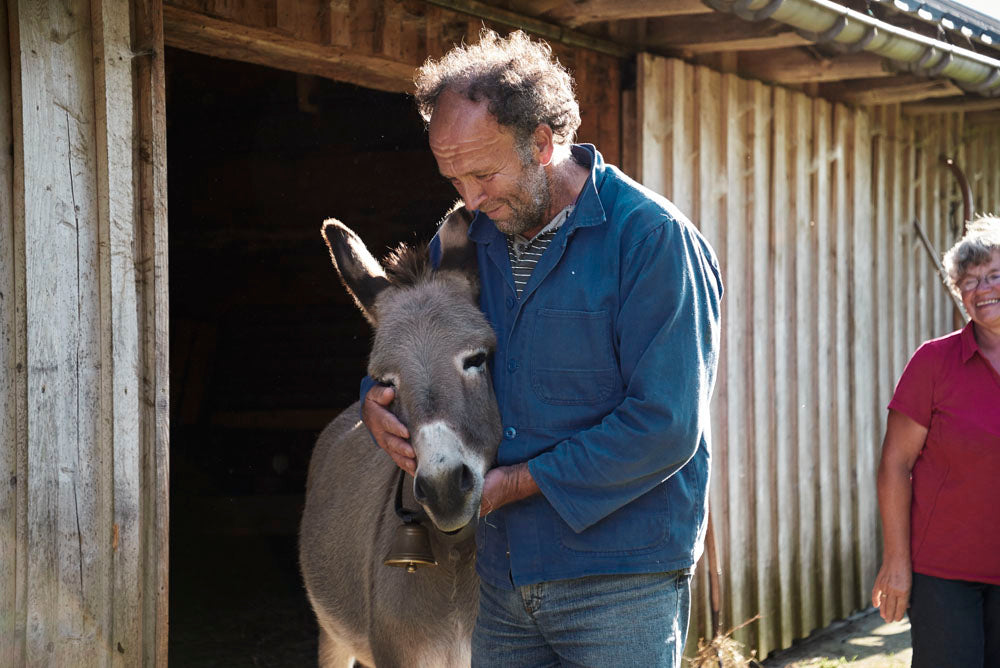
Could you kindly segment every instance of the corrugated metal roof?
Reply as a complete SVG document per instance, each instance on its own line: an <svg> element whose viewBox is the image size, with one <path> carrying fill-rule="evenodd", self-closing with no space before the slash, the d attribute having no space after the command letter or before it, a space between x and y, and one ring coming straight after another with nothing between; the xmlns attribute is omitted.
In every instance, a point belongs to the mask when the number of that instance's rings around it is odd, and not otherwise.
<svg viewBox="0 0 1000 668"><path fill-rule="evenodd" d="M992 17L950 0L873 0L877 3L888 6L926 22L935 23L945 30L958 32L970 39L994 48L1000 48L1000 19Z"/></svg>

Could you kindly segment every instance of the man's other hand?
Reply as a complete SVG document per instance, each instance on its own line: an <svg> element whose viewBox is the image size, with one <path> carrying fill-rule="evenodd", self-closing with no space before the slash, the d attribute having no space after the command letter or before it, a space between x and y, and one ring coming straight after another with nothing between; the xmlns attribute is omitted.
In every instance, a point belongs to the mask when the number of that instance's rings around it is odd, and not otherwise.
<svg viewBox="0 0 1000 668"><path fill-rule="evenodd" d="M366 395L362 408L362 420L377 443L393 460L401 468L413 476L416 469L415 451L410 443L408 430L388 408L395 396L394 388L382 385L375 385Z"/></svg>
<svg viewBox="0 0 1000 668"><path fill-rule="evenodd" d="M484 480L480 512L480 518L507 504L532 496L540 491L531 474L527 463L519 463L511 466L494 468L488 471Z"/></svg>

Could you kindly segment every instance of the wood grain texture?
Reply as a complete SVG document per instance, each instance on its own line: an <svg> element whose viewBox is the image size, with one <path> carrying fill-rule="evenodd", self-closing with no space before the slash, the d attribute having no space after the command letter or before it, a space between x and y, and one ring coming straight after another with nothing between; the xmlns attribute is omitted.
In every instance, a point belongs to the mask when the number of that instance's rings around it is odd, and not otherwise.
<svg viewBox="0 0 1000 668"><path fill-rule="evenodd" d="M167 5L163 11L165 40L167 45L199 53L334 79L390 92L402 92L411 90L413 69L419 62L400 62L379 53L382 43L380 36L376 42L377 28L375 13L367 11L352 16L352 31L354 48L308 42L280 31L258 28ZM387 48L391 53L396 47L390 44ZM372 43L368 44L367 37L372 37Z"/></svg>
<svg viewBox="0 0 1000 668"><path fill-rule="evenodd" d="M136 201L134 153L133 149L135 102L133 91L129 7L119 2L94 2L93 15L95 113L98 139L96 167L98 208L96 218L102 247L100 279L102 306L102 330L108 334L102 350L102 403L105 407L104 441L113 445L102 460L108 464L99 477L113 481L109 502L113 510L100 531L103 545L112 547L113 590L118 603L113 608L114 665L136 665L142 663L143 645L142 584L143 520L140 507L142 440L140 341L136 277Z"/></svg>
<svg viewBox="0 0 1000 668"><path fill-rule="evenodd" d="M147 580L162 580L165 595L166 553L150 543L150 519L166 512L166 476L155 484L144 468L155 459L142 435L148 426L144 384L153 377L143 369L144 324L140 307L138 170L134 158L143 153L134 124L137 100L130 5L119 2L78 0L71 2L20 2L9 8L13 113L3 125L15 145L13 179L3 184L13 201L13 225L5 228L3 250L14 258L0 275L0 282L13 277L14 300L23 303L0 323L12 333L15 375L8 384L8 347L4 345L3 439L14 443L16 474L9 477L16 507L11 558L16 581L13 606L4 599L3 665L152 665L157 654L155 614L145 614L146 608L164 613L162 661L165 665L165 598L151 592ZM162 346L166 346L166 284L160 287L163 329ZM3 532L11 532L6 495L0 498ZM8 578L1 570L0 592L7 596ZM166 522L156 535L166 548ZM11 422L8 396L13 396L14 418ZM166 462L165 430L160 465Z"/></svg>
<svg viewBox="0 0 1000 668"><path fill-rule="evenodd" d="M718 251L727 288L723 309L724 342L713 409L713 514L722 562L723 618L731 625L759 612L763 619L736 637L764 655L867 605L880 554L875 475L888 400L905 363L918 343L948 331L947 295L931 293L941 288L924 276L927 260L914 244L911 222L914 214L932 221L941 251L954 241L955 184L935 165L941 152L967 155L978 193L1000 191L1000 179L978 175L997 171L996 127L970 129L958 113L939 114L934 119L902 114L898 104L859 110L759 83L751 83L670 59L641 55L636 99L640 180L669 197L697 223ZM707 638L705 578L697 578L692 623Z"/></svg>
<svg viewBox="0 0 1000 668"><path fill-rule="evenodd" d="M26 615L27 553L27 504L26 493L27 469L25 321L23 198L21 187L23 183L23 144L14 141L15 116L17 127L21 126L20 53L16 8L11 8L9 24L7 2L0 2L0 100L7 101L0 105L0 170L0 664L13 666L24 663Z"/></svg>
<svg viewBox="0 0 1000 668"><path fill-rule="evenodd" d="M137 199L138 268L141 302L138 314L141 335L142 385L142 429L143 457L140 463L143 471L142 504L144 553L142 580L143 589L143 665L167 666L169 602L169 391L170 387L166 127L164 52L164 24L162 0L132 0L135 51L152 55L137 61L136 78L138 164L135 176Z"/></svg>

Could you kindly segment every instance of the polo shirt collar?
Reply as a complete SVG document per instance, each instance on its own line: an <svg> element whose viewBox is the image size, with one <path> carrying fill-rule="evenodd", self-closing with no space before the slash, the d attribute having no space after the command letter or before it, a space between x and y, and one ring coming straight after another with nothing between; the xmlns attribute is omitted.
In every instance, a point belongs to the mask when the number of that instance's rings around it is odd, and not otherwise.
<svg viewBox="0 0 1000 668"><path fill-rule="evenodd" d="M577 228L603 224L607 219L598 191L604 179L605 164L601 155L593 144L575 144L570 147L574 157L582 164L590 167L590 175L576 201L574 210L560 229L567 235ZM468 237L476 243L487 244L498 238L503 239L504 235L498 230L488 216L477 210L468 232Z"/></svg>
<svg viewBox="0 0 1000 668"><path fill-rule="evenodd" d="M963 363L968 362L979 350L975 337L975 333L973 327L974 323L970 320L963 329L960 336L961 340L961 345L962 359Z"/></svg>

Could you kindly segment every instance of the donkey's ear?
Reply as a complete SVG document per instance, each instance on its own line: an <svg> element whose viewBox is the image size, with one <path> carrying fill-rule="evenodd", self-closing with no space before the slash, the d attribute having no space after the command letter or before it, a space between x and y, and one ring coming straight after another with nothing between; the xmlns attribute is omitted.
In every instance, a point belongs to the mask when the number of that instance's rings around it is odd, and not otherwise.
<svg viewBox="0 0 1000 668"><path fill-rule="evenodd" d="M441 258L438 269L445 270L458 270L476 278L478 270L475 244L468 237L468 232L472 217L459 200L446 215L439 226L438 235L441 242Z"/></svg>
<svg viewBox="0 0 1000 668"><path fill-rule="evenodd" d="M331 258L343 284L353 298L365 317L374 326L378 325L374 306L377 295L390 284L382 267L370 253L362 241L352 230L336 219L327 219L324 223L321 231L330 251Z"/></svg>

